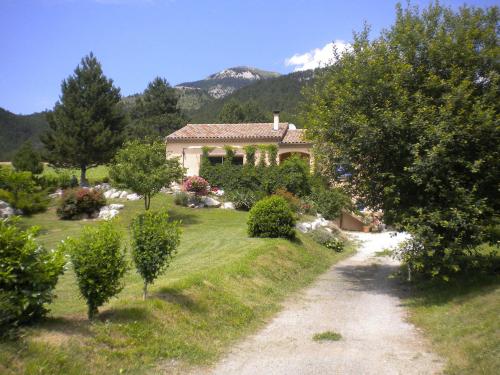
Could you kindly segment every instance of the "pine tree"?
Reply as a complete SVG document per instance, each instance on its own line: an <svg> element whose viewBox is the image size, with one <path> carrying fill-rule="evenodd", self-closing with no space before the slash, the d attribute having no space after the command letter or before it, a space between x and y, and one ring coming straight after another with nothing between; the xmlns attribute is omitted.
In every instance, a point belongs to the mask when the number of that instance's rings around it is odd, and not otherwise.
<svg viewBox="0 0 500 375"><path fill-rule="evenodd" d="M125 124L125 116L119 104L121 98L119 88L115 87L112 80L107 78L103 73L101 65L91 52L90 54L82 59L80 65L75 69L74 73L62 82L61 89L62 93L52 112L46 115L51 129L41 137L47 151L47 160L55 166L77 168L81 169L81 185L87 185L86 173L87 169L108 162L114 155L117 148L121 146L123 139L123 131Z"/></svg>
<svg viewBox="0 0 500 375"><path fill-rule="evenodd" d="M34 174L38 174L42 173L44 167L41 161L41 157L39 153L33 147L31 141L27 141L23 143L12 159L12 164L14 168L18 171L28 171Z"/></svg>

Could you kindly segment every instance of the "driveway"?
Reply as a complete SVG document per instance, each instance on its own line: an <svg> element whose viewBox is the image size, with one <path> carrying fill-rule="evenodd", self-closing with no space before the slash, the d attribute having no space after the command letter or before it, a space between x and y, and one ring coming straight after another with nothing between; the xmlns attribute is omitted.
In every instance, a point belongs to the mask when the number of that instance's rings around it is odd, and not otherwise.
<svg viewBox="0 0 500 375"><path fill-rule="evenodd" d="M286 302L283 309L264 329L237 345L213 369L205 369L200 373L222 375L291 374L436 374L443 369L443 361L428 350L428 345L417 329L406 321L406 312L401 300L402 286L389 276L398 268L397 262L387 257L376 257L374 253L396 245L404 239L404 235L387 232L378 234L355 233L351 235L361 242L359 250L355 255L337 264L324 274L310 287ZM342 335L341 341L317 342L312 339L313 335L326 331L335 331Z"/></svg>

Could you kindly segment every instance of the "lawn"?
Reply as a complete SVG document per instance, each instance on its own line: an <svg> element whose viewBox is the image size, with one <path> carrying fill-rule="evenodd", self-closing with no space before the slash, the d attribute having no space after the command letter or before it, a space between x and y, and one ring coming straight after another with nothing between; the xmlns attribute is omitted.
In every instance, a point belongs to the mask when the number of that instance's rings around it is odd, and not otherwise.
<svg viewBox="0 0 500 375"><path fill-rule="evenodd" d="M445 373L450 374L497 374L500 367L500 327L499 323L500 301L500 281L498 276L489 276L467 275L466 277L446 283L442 282L422 282L415 285L412 295L407 301L410 312L410 321L423 330L433 344L434 349L448 361Z"/></svg>
<svg viewBox="0 0 500 375"><path fill-rule="evenodd" d="M132 268L125 277L125 290L100 310L100 319L93 324L87 323L85 303L79 297L73 274L69 269L57 285L57 300L50 306L52 311L48 320L27 329L24 337L16 342L0 342L0 374L105 374L185 371L188 367L211 364L234 343L265 324L271 316L279 310L281 301L295 291L311 282L334 262L352 252L352 248L342 254L335 253L313 242L307 237L301 236L294 242L281 239L250 239L246 234L247 213L220 209L192 209L174 206L171 196L159 195L152 201L152 209L168 209L172 219L181 220L183 229L180 248L169 269L151 288L151 297L145 302L141 301L142 282ZM51 248L67 236L79 234L83 222L57 221L53 206L49 211L24 220L24 225L38 225L43 227L39 240ZM143 201L127 202L116 224L120 227L128 241L128 226L132 217L143 209Z"/></svg>

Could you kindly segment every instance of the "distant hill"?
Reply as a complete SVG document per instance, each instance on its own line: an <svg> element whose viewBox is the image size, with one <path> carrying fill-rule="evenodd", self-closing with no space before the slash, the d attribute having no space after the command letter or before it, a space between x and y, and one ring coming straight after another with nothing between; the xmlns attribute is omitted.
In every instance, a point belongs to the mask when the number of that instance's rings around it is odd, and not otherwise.
<svg viewBox="0 0 500 375"><path fill-rule="evenodd" d="M245 86L222 98L205 104L197 110L190 113L191 121L195 123L208 123L217 121L218 115L225 103L232 100L243 103L251 100L262 110L269 113L269 122L272 118L272 111L277 110L281 111L280 119L290 122L302 127L298 116L302 99L302 90L304 86L312 82L315 72L311 70L298 72L292 73L273 78L257 81L249 85Z"/></svg>
<svg viewBox="0 0 500 375"><path fill-rule="evenodd" d="M39 137L40 134L48 129L48 124L45 117L46 112L35 113L28 115L18 115L1 108L0 109L0 161L9 161L12 157L20 145L27 140L31 140L34 146L41 149L41 143Z"/></svg>

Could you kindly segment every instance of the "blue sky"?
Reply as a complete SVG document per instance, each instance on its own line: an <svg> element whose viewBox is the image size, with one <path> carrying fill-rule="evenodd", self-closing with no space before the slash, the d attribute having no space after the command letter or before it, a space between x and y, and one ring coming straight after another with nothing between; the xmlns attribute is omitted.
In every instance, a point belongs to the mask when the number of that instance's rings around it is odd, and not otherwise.
<svg viewBox="0 0 500 375"><path fill-rule="evenodd" d="M228 67L244 65L285 73L301 68L306 61L306 68L315 64L315 56L320 58L325 45L334 41L350 42L353 30L361 30L364 20L371 24L373 36L393 22L395 1L275 0L218 0L0 0L0 106L16 113L28 113L52 108L60 93L60 82L71 73L84 55L92 51L102 63L105 74L113 79L124 95L143 91L149 81L156 76L163 76L173 85L186 81L196 80ZM469 0L469 5L488 6L498 4L498 0ZM442 4L458 7L463 1L441 0ZM427 5L429 0L412 0L412 4Z"/></svg>

